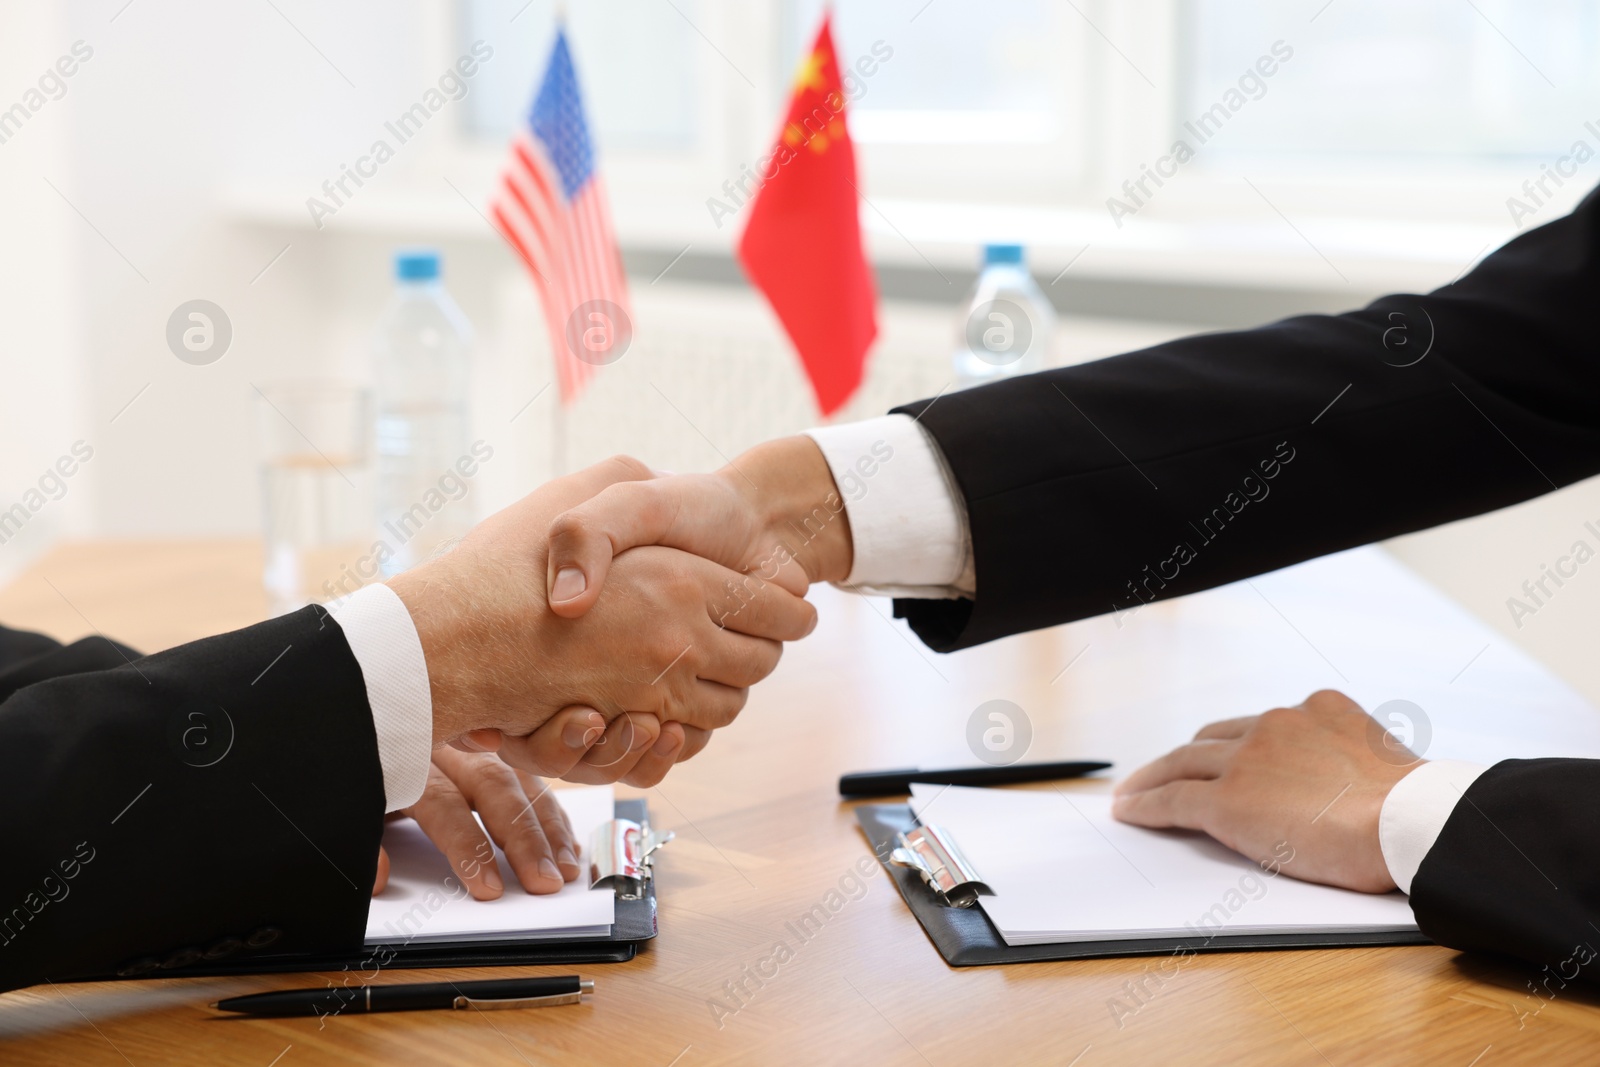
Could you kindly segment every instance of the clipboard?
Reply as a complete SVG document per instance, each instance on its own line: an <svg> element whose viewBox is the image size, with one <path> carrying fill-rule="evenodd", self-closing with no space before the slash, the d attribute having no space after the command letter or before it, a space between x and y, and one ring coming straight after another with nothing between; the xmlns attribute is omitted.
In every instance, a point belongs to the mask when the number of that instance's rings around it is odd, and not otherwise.
<svg viewBox="0 0 1600 1067"><path fill-rule="evenodd" d="M892 878L904 900L945 962L954 967L1094 958L1166 955L1178 953L1433 944L1421 932L1240 934L1106 940L1008 946L982 908L970 906L986 888L954 842L933 827L922 827L908 804L861 805L856 810L857 819L878 860Z"/></svg>
<svg viewBox="0 0 1600 1067"><path fill-rule="evenodd" d="M357 954L260 954L236 961L197 961L178 970L131 974L86 976L73 981L121 978L215 976L263 973L345 971L365 973L374 970L484 966L581 965L630 961L658 932L652 853L673 836L669 833L658 836L650 827L647 805L643 799L619 799L614 802L614 819L601 825L590 848L591 887L610 885L617 894L613 921L609 935L549 939L367 944Z"/></svg>

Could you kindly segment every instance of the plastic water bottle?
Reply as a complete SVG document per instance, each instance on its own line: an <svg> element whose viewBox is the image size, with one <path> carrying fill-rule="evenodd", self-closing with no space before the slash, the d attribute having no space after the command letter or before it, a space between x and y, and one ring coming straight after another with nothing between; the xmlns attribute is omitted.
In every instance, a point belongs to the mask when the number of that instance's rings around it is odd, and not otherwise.
<svg viewBox="0 0 1600 1067"><path fill-rule="evenodd" d="M468 420L470 324L440 281L440 255L431 249L398 252L394 259L396 289L376 326L373 346L376 419L376 499L379 543L389 551L380 561L380 572L387 578L425 560L466 533L473 523L463 470L472 468Z"/></svg>
<svg viewBox="0 0 1600 1067"><path fill-rule="evenodd" d="M958 389L1040 370L1052 364L1055 344L1056 318L1052 305L1025 267L1023 247L1015 244L992 244L985 246L983 266L974 289L957 324L958 340L953 362Z"/></svg>

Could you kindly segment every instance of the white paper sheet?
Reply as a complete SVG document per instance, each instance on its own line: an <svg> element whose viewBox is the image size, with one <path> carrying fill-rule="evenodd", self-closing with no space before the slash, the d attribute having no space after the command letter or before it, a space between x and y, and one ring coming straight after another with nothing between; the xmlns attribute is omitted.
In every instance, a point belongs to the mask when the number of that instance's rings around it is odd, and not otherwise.
<svg viewBox="0 0 1600 1067"><path fill-rule="evenodd" d="M1170 936L1208 937L1215 933L1381 932L1417 929L1405 895L1373 895L1313 884L1269 871L1202 834L1137 828L1112 819L1109 795L1050 790L1018 791L913 784L913 808L921 819L945 827L995 895L981 897L981 905L1009 945Z"/></svg>
<svg viewBox="0 0 1600 1067"><path fill-rule="evenodd" d="M554 894L535 896L524 891L498 845L494 852L506 890L500 898L485 902L472 899L442 854L410 818L387 824L383 841L391 862L390 877L384 892L373 899L369 910L366 943L425 943L442 940L481 941L607 935L614 920L615 894L609 889L589 890L586 874ZM567 813L583 852L578 858L587 873L587 851L594 828L614 815L614 789L609 786L558 789L555 794Z"/></svg>

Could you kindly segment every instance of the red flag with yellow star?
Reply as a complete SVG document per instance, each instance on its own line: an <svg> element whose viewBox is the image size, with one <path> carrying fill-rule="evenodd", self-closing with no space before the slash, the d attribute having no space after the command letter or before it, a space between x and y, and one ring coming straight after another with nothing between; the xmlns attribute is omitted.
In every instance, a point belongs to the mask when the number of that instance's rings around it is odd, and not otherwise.
<svg viewBox="0 0 1600 1067"><path fill-rule="evenodd" d="M739 258L753 283L764 293L800 355L824 416L839 409L861 384L867 352L877 334L875 281L861 243L855 158L845 119L846 101L828 19L825 15L814 45L799 67L788 115L771 154L760 168L762 180L738 247Z"/></svg>

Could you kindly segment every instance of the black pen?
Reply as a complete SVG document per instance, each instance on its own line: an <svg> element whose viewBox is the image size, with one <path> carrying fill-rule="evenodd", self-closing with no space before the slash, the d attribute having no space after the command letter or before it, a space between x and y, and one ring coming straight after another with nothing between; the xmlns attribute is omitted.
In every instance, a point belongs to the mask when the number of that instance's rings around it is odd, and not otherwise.
<svg viewBox="0 0 1600 1067"><path fill-rule="evenodd" d="M843 775L839 781L839 790L842 796L880 796L908 794L912 783L943 785L984 786L1043 781L1084 776L1111 767L1111 763L1094 761L1022 763L1000 766L989 766L939 770L904 769L874 772L860 772Z"/></svg>
<svg viewBox="0 0 1600 1067"><path fill-rule="evenodd" d="M264 1016L290 1016L448 1009L506 1009L581 1003L582 996L593 993L595 982L573 975L563 976L393 985L321 988L274 991L233 998L212 1003L213 1009Z"/></svg>

